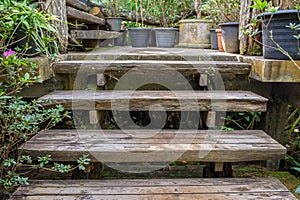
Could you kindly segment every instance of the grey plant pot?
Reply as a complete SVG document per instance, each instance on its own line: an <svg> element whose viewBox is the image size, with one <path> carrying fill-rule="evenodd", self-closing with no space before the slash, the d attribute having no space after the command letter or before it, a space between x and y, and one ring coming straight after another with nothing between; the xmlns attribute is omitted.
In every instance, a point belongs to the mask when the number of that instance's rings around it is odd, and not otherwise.
<svg viewBox="0 0 300 200"><path fill-rule="evenodd" d="M151 29L149 28L129 28L129 34L132 48L133 47L148 47L149 42L149 38Z"/></svg>
<svg viewBox="0 0 300 200"><path fill-rule="evenodd" d="M178 29L174 28L155 28L154 30L155 32L157 47L164 48L173 48L175 46L176 34L178 31Z"/></svg>
<svg viewBox="0 0 300 200"><path fill-rule="evenodd" d="M114 45L117 46L125 46L126 38L127 34L127 30L123 30L125 31L121 31L121 36L118 37L114 39Z"/></svg>
<svg viewBox="0 0 300 200"><path fill-rule="evenodd" d="M229 22L218 25L221 27L222 33L222 41L223 47L225 52L232 53L239 53L239 42L238 35L239 23L237 22Z"/></svg>
<svg viewBox="0 0 300 200"><path fill-rule="evenodd" d="M115 31L117 32L121 31L122 22L122 18L118 17L109 17L104 19L106 19L106 21L107 29L111 31Z"/></svg>
<svg viewBox="0 0 300 200"><path fill-rule="evenodd" d="M274 13L270 22L267 28L264 25L269 22L270 18L272 14L269 12L263 13L258 16L260 18L264 21L262 31L263 53L264 58L273 59L277 59L288 60L289 58L285 55L276 49L271 48L267 46L275 47L275 45L271 39L269 32L272 31L272 36L274 41L280 45L294 60L300 60L300 54L299 50L300 46L300 41L295 38L294 35L300 34L300 31L297 33L286 26L292 23L300 24L297 14L297 10L282 10Z"/></svg>
<svg viewBox="0 0 300 200"><path fill-rule="evenodd" d="M216 29L209 29L210 33L211 45L211 49L218 50L218 39L216 31Z"/></svg>
<svg viewBox="0 0 300 200"><path fill-rule="evenodd" d="M149 39L149 46L154 47L156 47L157 43L156 45L156 41L155 30L153 29L151 29Z"/></svg>

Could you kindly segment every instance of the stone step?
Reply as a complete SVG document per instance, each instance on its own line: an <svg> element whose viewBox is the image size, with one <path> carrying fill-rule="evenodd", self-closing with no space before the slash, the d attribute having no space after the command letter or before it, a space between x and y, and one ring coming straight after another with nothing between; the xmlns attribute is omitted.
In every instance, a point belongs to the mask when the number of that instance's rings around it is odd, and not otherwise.
<svg viewBox="0 0 300 200"><path fill-rule="evenodd" d="M29 186L23 186L18 188L11 198L11 200L53 200L62 199L67 200L82 199L97 200L101 199L110 200L116 199L129 200L156 199L160 200L164 199L189 200L207 199L222 200L248 200L252 199L272 200L276 199L293 200L297 198L291 194L286 187L275 178L229 178L203 179L187 178L185 179L140 179L132 180L126 179L120 180L39 180L31 181Z"/></svg>
<svg viewBox="0 0 300 200"><path fill-rule="evenodd" d="M70 60L66 61L61 61L54 63L54 72L57 74L75 74L79 73L86 74L99 74L108 73L108 74L113 72L122 73L129 71L142 73L153 72L161 73L180 72L184 74L197 74L202 73L214 75L219 73L224 74L249 74L251 67L251 65L247 63L241 63L233 61L226 61L228 62L220 61L173 61L163 60L165 61L157 60Z"/></svg>
<svg viewBox="0 0 300 200"><path fill-rule="evenodd" d="M160 60L169 61L173 60L190 61L237 61L237 55L221 52L214 50L202 49L176 48L132 48L127 46L125 47L101 48L95 49L89 52L70 52L67 54L63 54L59 56L59 60L65 60L63 61L74 60L127 60Z"/></svg>
<svg viewBox="0 0 300 200"><path fill-rule="evenodd" d="M227 162L235 162L276 159L283 159L287 149L277 142L261 130L240 130L232 131L210 130L140 130L104 130L100 129L96 130L72 129L71 130L59 129L54 129L41 132L28 141L21 148L24 154L28 154L33 157L51 154L53 161L75 161L83 154L90 154L91 162L118 163L138 163L143 162L147 163L158 162L170 163L177 160L182 161L191 161L214 162L222 163Z"/></svg>
<svg viewBox="0 0 300 200"><path fill-rule="evenodd" d="M142 111L211 111L221 111L244 112L252 111L253 112L265 112L268 99L265 98L249 91L199 91L190 91L186 90L182 91L176 90L172 91L156 90L139 90L135 91L119 90L90 91L82 90L62 90L60 91L55 91L40 98L45 106L53 106L58 104L62 104L66 110L95 110Z"/></svg>

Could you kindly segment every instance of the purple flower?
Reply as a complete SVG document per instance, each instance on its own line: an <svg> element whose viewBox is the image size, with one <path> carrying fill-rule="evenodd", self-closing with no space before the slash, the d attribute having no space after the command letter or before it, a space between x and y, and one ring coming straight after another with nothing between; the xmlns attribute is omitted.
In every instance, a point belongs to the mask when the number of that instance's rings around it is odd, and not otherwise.
<svg viewBox="0 0 300 200"><path fill-rule="evenodd" d="M13 55L17 53L11 49L8 49L7 51L2 54L7 58L11 55Z"/></svg>

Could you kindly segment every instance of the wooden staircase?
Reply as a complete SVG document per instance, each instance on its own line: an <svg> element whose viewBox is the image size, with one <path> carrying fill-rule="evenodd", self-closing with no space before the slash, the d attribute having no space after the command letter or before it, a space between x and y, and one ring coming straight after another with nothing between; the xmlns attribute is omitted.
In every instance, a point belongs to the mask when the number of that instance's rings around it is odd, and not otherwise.
<svg viewBox="0 0 300 200"><path fill-rule="evenodd" d="M52 199L185 199L296 199L276 178L231 178L232 172L230 163L236 162L270 160L283 158L286 152L285 148L261 130L245 130L221 131L217 125L218 113L225 112L266 112L267 99L250 91L238 90L227 90L223 91L214 89L207 90L216 75L210 71L217 72L225 80L229 76L248 76L251 65L237 62L235 56L207 50L201 50L197 53L189 49L136 49L129 52L122 48L105 51L95 51L90 54L76 53L62 56L60 61L54 64L54 71L58 77L72 77L76 74L81 74L80 84L76 85L76 78L71 78L68 83L74 87L65 86L64 90L55 91L40 98L45 106L51 107L61 103L68 111L83 111L88 113L90 124L97 124L98 128L90 129L54 129L41 132L24 144L23 149L25 153L35 157L51 153L53 161L76 161L82 154L89 153L91 158L91 162L122 165L126 166L129 172L131 167L136 169L146 163L164 167L163 166L173 161L193 161L206 162L209 169L217 174L223 174L223 178L179 179L158 179L82 180L32 180L30 186L22 186L14 194L11 199L35 200ZM120 130L104 130L99 128L99 122L104 111L126 112L131 111L150 111L158 112L173 111L204 113L195 118L196 122L204 121L209 130L187 129L182 128L178 130L168 129L134 129L130 126ZM157 74L157 77L165 77L175 71L186 76L196 76L199 87L193 90L174 90L149 90L141 89L133 91L130 86L124 86L122 90L109 90L108 84L113 73L115 77L120 77L130 71L143 76ZM92 82L95 89L89 90L85 89L90 85L91 77L95 78ZM229 167L229 173L224 170ZM105 90L95 90L100 88Z"/></svg>

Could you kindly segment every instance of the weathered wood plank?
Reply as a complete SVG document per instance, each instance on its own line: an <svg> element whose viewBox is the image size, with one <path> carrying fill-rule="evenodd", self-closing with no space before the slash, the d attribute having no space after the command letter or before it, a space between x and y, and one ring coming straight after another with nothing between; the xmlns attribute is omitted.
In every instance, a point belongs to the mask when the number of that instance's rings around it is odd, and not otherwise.
<svg viewBox="0 0 300 200"><path fill-rule="evenodd" d="M295 200L296 198L288 191L286 187L275 178L231 178L229 179L167 179L113 180L73 180L57 181L53 180L41 181L31 181L30 186L22 186L14 193L11 199L22 199L37 200L62 198L67 200L70 199L80 199L85 198L92 199L137 199L183 199L181 200L190 199L214 199L221 200L226 199L230 200L251 199L278 199Z"/></svg>
<svg viewBox="0 0 300 200"><path fill-rule="evenodd" d="M67 14L68 18L73 19L77 19L78 21L86 23L91 24L105 25L105 20L98 17L92 15L88 13L86 13L76 9L69 6L67 6Z"/></svg>
<svg viewBox="0 0 300 200"><path fill-rule="evenodd" d="M150 130L128 130L124 132L120 130L50 130L42 132L35 136L24 145L22 149L25 153L34 156L47 154L51 154L54 161L76 161L83 153L90 153L92 157L92 162L99 162L97 158L101 158L101 162L157 162L166 161L166 156L156 156L160 154L169 155L172 160L174 155L178 154L177 160L192 161L219 162L234 162L256 160L264 160L274 158L281 159L286 152L286 149L265 133L262 131L233 131L201 130L197 131L185 130L176 131L164 130L160 131ZM133 159L127 157L129 152L139 152L140 154L135 155ZM206 157L199 157L199 151L207 152ZM153 157L144 155L151 152L159 153Z"/></svg>
<svg viewBox="0 0 300 200"><path fill-rule="evenodd" d="M70 6L74 8L88 12L90 11L90 7L84 3L78 0L66 0L66 5Z"/></svg>
<svg viewBox="0 0 300 200"><path fill-rule="evenodd" d="M40 98L45 106L52 106L58 104L62 104L66 110L110 110L129 111L127 110L136 111L146 111L150 110L157 111L218 111L262 111L262 112L266 111L266 104L268 100L265 98L248 91L169 91L94 91L73 90L75 91L56 91L44 96ZM154 105L162 105L160 106L152 106Z"/></svg>
<svg viewBox="0 0 300 200"><path fill-rule="evenodd" d="M71 61L59 61L54 64L55 73L69 74L78 73L79 70L84 72L88 74L100 73L107 72L105 73L114 72L125 72L129 70L135 71L139 71L143 72L147 71L163 73L168 73L175 70L179 71L182 73L193 74L202 73L215 74L219 73L238 74L249 74L251 65L247 63L242 63L231 61L223 62L225 61L181 61L159 60L75 60Z"/></svg>
<svg viewBox="0 0 300 200"><path fill-rule="evenodd" d="M71 30L71 37L75 39L107 39L116 38L120 36L122 34L118 32L109 31L99 30Z"/></svg>
<svg viewBox="0 0 300 200"><path fill-rule="evenodd" d="M291 61L287 60L283 60L265 59L262 57L244 56L240 56L239 58L242 62L246 62L251 63L252 67L250 73L250 77L254 79L262 82L266 82L289 83L299 83L300 81L300 61L295 61L295 63L299 66L297 66Z"/></svg>

